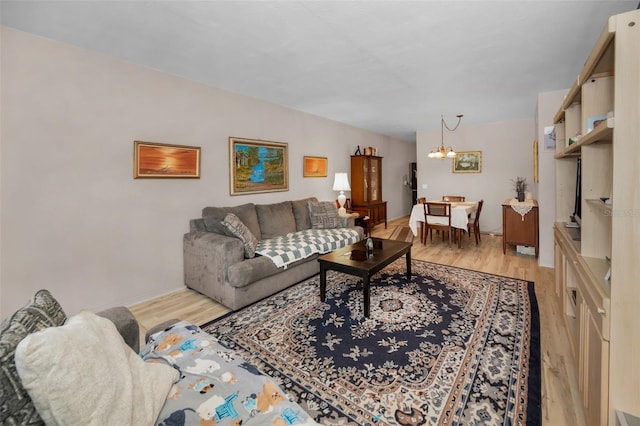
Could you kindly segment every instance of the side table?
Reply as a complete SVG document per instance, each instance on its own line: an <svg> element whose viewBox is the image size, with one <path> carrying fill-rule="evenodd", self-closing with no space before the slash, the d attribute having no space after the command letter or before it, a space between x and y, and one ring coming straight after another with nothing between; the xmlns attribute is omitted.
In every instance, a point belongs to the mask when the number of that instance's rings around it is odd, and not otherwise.
<svg viewBox="0 0 640 426"><path fill-rule="evenodd" d="M355 218L355 225L360 226L364 229L364 234L367 238L370 234L371 219L367 216L359 216Z"/></svg>
<svg viewBox="0 0 640 426"><path fill-rule="evenodd" d="M531 200L531 208L529 212L522 215L515 211L511 206L511 199L507 199L502 203L503 217L503 254L506 254L506 248L507 244L516 245L523 245L535 247L535 257L539 257L539 221L538 204L536 200Z"/></svg>

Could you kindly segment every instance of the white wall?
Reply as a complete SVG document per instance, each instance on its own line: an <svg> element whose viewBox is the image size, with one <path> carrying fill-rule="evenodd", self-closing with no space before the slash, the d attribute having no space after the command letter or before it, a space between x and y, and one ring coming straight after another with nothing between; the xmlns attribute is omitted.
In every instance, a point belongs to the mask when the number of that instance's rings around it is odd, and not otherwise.
<svg viewBox="0 0 640 426"><path fill-rule="evenodd" d="M537 139L539 143L539 175L540 179L537 197L540 205L545 207L540 209L540 247L539 266L554 267L554 256L553 227L555 220L556 200L554 150L545 150L544 141L544 127L552 126L554 117L565 97L567 90L556 91L538 94L537 107Z"/></svg>
<svg viewBox="0 0 640 426"><path fill-rule="evenodd" d="M450 145L457 151L482 151L482 173L452 173L452 160L429 159L427 155L433 147L440 146L441 134L440 128L429 131L420 131L417 135L417 156L418 196L424 196L428 199L440 199L444 195L464 195L470 200L485 199L480 221L481 231L489 233L502 234L502 210L501 206L505 199L516 197L511 180L518 176L525 177L529 184L528 191L535 194L536 186L533 182L533 160L532 149L535 132L534 118L530 119L474 125L466 125L463 118L461 125L455 132L445 131L444 139L445 145ZM429 186L426 190L422 188L423 184Z"/></svg>
<svg viewBox="0 0 640 426"><path fill-rule="evenodd" d="M1 61L1 251L0 318L24 304L40 287L49 289L70 315L83 308L95 310L148 299L183 287L182 236L188 229L188 219L198 217L206 205L234 205L248 202L267 203L313 196L326 200L337 198L331 189L334 171L350 171L350 156L357 146L376 146L384 157L383 192L391 218L407 215L410 207L410 192L401 183L416 155L414 145L315 116L224 91L153 70L3 27ZM228 136L262 139L289 143L289 192L230 197L229 193ZM133 179L133 140L202 146L201 179ZM328 178L302 178L302 159L304 155L325 156L330 160Z"/></svg>

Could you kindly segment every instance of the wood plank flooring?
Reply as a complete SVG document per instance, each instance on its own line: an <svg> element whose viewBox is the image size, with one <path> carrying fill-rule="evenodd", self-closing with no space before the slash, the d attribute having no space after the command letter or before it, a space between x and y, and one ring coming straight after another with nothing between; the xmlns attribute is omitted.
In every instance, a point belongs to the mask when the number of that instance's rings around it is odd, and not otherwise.
<svg viewBox="0 0 640 426"><path fill-rule="evenodd" d="M416 236L412 250L412 258L526 280L535 282L535 292L539 307L541 326L542 392L543 425L555 426L559 425L586 425L576 379L576 365L569 348L561 310L557 305L554 293L554 269L539 267L535 256L517 255L513 246L508 247L506 255L502 254L502 237L482 234L480 245L476 246L473 237L464 234L461 249L456 246L449 248L448 241L443 241L434 235L433 242L428 241L424 246ZM142 333L154 325L166 320L174 318L182 319L199 325L230 312L227 308L190 289L184 289L135 306L129 307L140 323ZM376 226L371 234L376 237L389 238L396 226L407 226L409 217L389 221L387 229L380 225Z"/></svg>

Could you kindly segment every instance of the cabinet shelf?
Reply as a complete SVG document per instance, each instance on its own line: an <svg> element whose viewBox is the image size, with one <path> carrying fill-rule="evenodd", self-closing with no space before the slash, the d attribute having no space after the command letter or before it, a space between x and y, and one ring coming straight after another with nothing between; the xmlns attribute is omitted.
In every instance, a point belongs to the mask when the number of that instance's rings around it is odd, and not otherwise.
<svg viewBox="0 0 640 426"><path fill-rule="evenodd" d="M573 157L579 157L582 147L596 143L613 143L613 133L614 128L605 123L604 123L599 126L595 127L595 129L584 136L577 142L568 147L567 146L563 152L553 155L555 159Z"/></svg>
<svg viewBox="0 0 640 426"><path fill-rule="evenodd" d="M582 258L586 265L588 270L592 275L592 283L597 283L600 285L594 286L597 291L598 296L608 302L610 295L610 282L604 278L610 266L609 262L605 258L585 257Z"/></svg>
<svg viewBox="0 0 640 426"><path fill-rule="evenodd" d="M577 77L554 118L554 122L556 123L564 120L565 110L574 103L581 101L581 88L585 81L594 76L613 75L614 65L614 45L613 41L615 33L615 24L610 19L603 29L599 38L579 75Z"/></svg>
<svg viewBox="0 0 640 426"><path fill-rule="evenodd" d="M613 208L613 204L605 204L602 200L598 199L587 199L585 200L588 205L593 207L603 215L606 216L611 217L611 212Z"/></svg>

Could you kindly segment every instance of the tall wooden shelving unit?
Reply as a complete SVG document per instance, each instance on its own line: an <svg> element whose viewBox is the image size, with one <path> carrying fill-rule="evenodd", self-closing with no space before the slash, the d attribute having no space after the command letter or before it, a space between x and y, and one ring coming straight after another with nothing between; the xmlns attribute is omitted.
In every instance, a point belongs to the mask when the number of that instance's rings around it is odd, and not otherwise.
<svg viewBox="0 0 640 426"><path fill-rule="evenodd" d="M358 213L362 216L369 216L371 225L382 223L387 227L387 202L382 200L382 161L383 157L375 156L356 155L351 157L351 210Z"/></svg>
<svg viewBox="0 0 640 426"><path fill-rule="evenodd" d="M557 151L556 156L556 222L554 230L556 282L556 294L563 309L571 346L578 366L577 379L588 423L592 425L615 425L616 409L640 417L640 228L640 42L640 9L610 17L600 37L555 117ZM582 162L581 240L577 241L570 237L565 224L573 210L577 156ZM614 116L587 133L588 118L606 115L610 112ZM583 135L578 142L569 145L569 138L580 131ZM611 197L612 204L605 204L600 197ZM610 267L610 281L605 278Z"/></svg>

